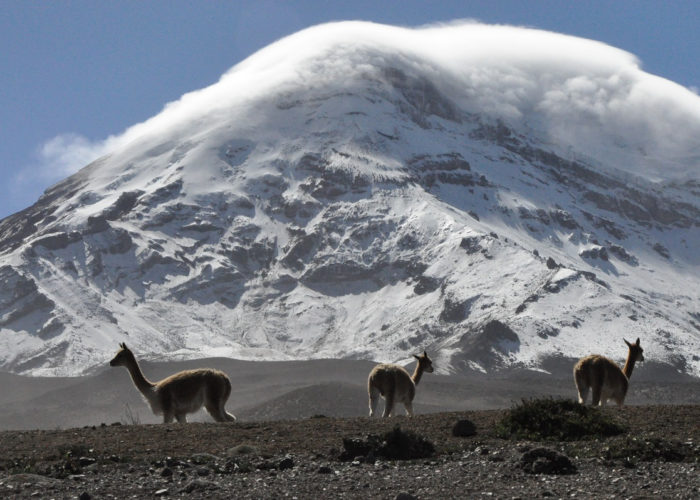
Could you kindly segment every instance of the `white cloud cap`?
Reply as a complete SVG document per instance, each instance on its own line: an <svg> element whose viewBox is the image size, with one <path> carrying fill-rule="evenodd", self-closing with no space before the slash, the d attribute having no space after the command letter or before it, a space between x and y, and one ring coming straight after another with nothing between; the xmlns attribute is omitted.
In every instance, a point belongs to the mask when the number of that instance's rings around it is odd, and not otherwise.
<svg viewBox="0 0 700 500"><path fill-rule="evenodd" d="M93 144L78 135L66 134L48 141L42 148L42 164L58 176L75 171L102 154L153 134L185 133L183 126L200 119L216 122L238 112L252 121L265 119L257 114L256 102L310 89L351 88L361 85L362 79L390 66L427 78L464 111L477 113L518 126L525 126L551 144L587 155L609 167L653 179L697 178L697 166L700 160L700 98L694 91L643 71L635 55L595 41L528 28L486 25L470 21L459 22L415 28L396 27L364 22L329 23L306 29L268 46L232 68L210 87L183 95L178 101L167 104L160 114L115 136Z"/></svg>

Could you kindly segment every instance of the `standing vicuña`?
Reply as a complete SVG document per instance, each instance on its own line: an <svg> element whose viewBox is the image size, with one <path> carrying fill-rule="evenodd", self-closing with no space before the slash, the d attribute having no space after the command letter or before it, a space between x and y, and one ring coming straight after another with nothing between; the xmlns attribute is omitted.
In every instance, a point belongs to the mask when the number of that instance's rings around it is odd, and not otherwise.
<svg viewBox="0 0 700 500"><path fill-rule="evenodd" d="M151 382L145 378L133 354L124 343L120 343L121 348L110 362L110 366L125 366L128 370L136 387L149 404L155 415L162 414L164 423L171 423L174 417L178 422L187 423L186 414L198 411L203 405L216 422L235 421L236 417L225 411L225 404L231 392L231 383L227 375L219 370L211 369L203 369L187 370L176 373L156 383Z"/></svg>
<svg viewBox="0 0 700 500"><path fill-rule="evenodd" d="M579 403L584 404L588 394L589 389L592 389L592 406L600 405L604 406L608 399L614 399L620 407L622 406L628 389L629 379L637 361L644 361L643 350L640 345L640 339L637 338L636 343L632 344L623 339L629 348L626 362L622 370L612 359L598 355L590 355L580 359L575 365L573 372L579 398Z"/></svg>
<svg viewBox="0 0 700 500"><path fill-rule="evenodd" d="M385 400L385 406L383 417L391 416L395 401L403 403L409 416L413 416L412 402L415 395L415 389L424 372L433 373L432 362L425 351L421 356L414 355L418 362L412 376L401 366L394 364L380 364L374 367L369 375L368 382L370 417L374 415L380 394Z"/></svg>

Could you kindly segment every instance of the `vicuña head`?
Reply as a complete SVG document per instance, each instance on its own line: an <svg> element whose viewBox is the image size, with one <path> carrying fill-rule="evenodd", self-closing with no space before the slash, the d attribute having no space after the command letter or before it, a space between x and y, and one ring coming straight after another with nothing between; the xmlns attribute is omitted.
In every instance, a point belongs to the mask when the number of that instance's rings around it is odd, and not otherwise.
<svg viewBox="0 0 700 500"><path fill-rule="evenodd" d="M589 389L592 389L592 405L599 405L604 406L608 399L612 399L622 406L628 389L629 379L637 361L644 361L643 350L640 344L640 340L638 337L634 344L623 339L628 347L628 354L626 362L622 369L611 359L598 355L590 355L580 359L574 366L574 379L577 387L579 403L584 404L587 398Z"/></svg>
<svg viewBox="0 0 700 500"><path fill-rule="evenodd" d="M432 362L425 351L421 356L414 355L417 361L416 367L412 376L401 366L394 364L380 364L374 367L368 376L369 414L370 418L374 415L380 395L385 399L385 406L383 417L391 417L395 402L401 402L405 407L408 417L413 415L412 401L415 395L415 389L424 372L433 373L433 367Z"/></svg>
<svg viewBox="0 0 700 500"><path fill-rule="evenodd" d="M136 387L141 393L150 406L155 415L162 414L164 423L171 423L175 418L178 422L187 423L186 414L198 411L203 405L216 422L236 421L236 417L225 411L225 404L231 392L231 382L226 374L218 370L205 368L178 372L158 382L154 383L145 378L132 352L125 344L121 342L120 349L110 362L110 366L126 366Z"/></svg>

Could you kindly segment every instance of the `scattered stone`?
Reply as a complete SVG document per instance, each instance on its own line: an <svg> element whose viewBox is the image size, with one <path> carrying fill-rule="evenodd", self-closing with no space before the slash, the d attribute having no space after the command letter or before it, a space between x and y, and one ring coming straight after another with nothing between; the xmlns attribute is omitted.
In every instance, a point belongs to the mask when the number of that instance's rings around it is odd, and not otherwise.
<svg viewBox="0 0 700 500"><path fill-rule="evenodd" d="M606 447L604 455L607 460L621 459L626 467L634 467L637 460L645 461L682 462L688 457L693 457L692 442L682 443L678 441L655 437L640 439L635 436L631 436L617 442L610 446Z"/></svg>
<svg viewBox="0 0 700 500"><path fill-rule="evenodd" d="M358 457L363 457L371 450L374 443L370 441L373 436L369 435L366 440L361 438L343 438L343 446L345 450L340 456L341 460L352 460Z"/></svg>
<svg viewBox="0 0 700 500"><path fill-rule="evenodd" d="M234 458L226 462L225 470L231 472L247 473L252 471L254 469L253 465L249 459L245 458Z"/></svg>
<svg viewBox="0 0 700 500"><path fill-rule="evenodd" d="M258 455L258 450L254 446L245 444L235 446L227 451L227 455L231 457L235 456L246 455Z"/></svg>
<svg viewBox="0 0 700 500"><path fill-rule="evenodd" d="M411 494L405 492L401 492L396 495L395 500L418 500L418 497L415 496Z"/></svg>
<svg viewBox="0 0 700 500"><path fill-rule="evenodd" d="M195 479L187 484L181 491L182 492L190 494L196 491L204 491L218 489L219 487L218 485L212 482L199 479Z"/></svg>
<svg viewBox="0 0 700 500"><path fill-rule="evenodd" d="M523 454L520 461L520 467L526 472L532 474L550 474L557 475L574 474L578 470L568 457L554 450L543 448L535 448Z"/></svg>
<svg viewBox="0 0 700 500"><path fill-rule="evenodd" d="M191 461L196 464L207 464L216 462L222 459L212 454L208 453L198 453L191 456Z"/></svg>
<svg viewBox="0 0 700 500"><path fill-rule="evenodd" d="M162 477L168 478L173 476L173 471L172 469L168 467L164 467L161 472L160 475Z"/></svg>
<svg viewBox="0 0 700 500"><path fill-rule="evenodd" d="M267 471L275 469L277 466L277 464L269 460L263 460L255 464L255 468L262 471Z"/></svg>
<svg viewBox="0 0 700 500"><path fill-rule="evenodd" d="M241 424L241 430L217 425L163 426L127 426L122 428L8 432L0 436L4 455L0 459L0 498L74 498L106 497L123 498L270 498L284 496L303 498L347 497L416 498L453 498L474 496L519 499L542 497L544 491L553 498L584 498L590 496L588 485L595 483L599 497L699 498L700 488L696 481L700 444L695 436L698 408L660 405L656 407L632 406L604 410L615 418L623 418L636 431L627 436L585 438L571 441L552 438L541 444L526 438L504 440L495 436L495 425L507 410L488 413L472 412L420 415L411 420L402 416L385 420L361 418L310 422L307 418L296 422ZM432 440L440 455L403 461L385 458L376 450L391 443L391 431L398 421L402 430L410 430ZM377 434L376 446L353 461L337 462L339 452L326 453L330 446L340 447L343 435L360 436L366 445L368 433ZM220 462L199 465L191 461L196 449L224 457L226 448L245 441L258 446L261 454L222 458ZM96 457L99 470L80 476L68 474L63 467L68 450L77 466L80 457ZM469 438L455 437L450 433L460 419L470 419L478 428L477 436ZM558 408L571 415L573 407L547 404L530 410L531 421L540 422ZM155 442L145 439L155 432L168 438ZM108 458L113 451L126 454L114 463ZM239 469L237 463L253 465L246 473ZM270 469L256 471L259 462ZM200 468L210 471L205 477L199 475ZM292 467L286 470L284 463L290 458ZM21 453L35 453L35 459ZM375 465L365 465L375 457ZM167 435L170 426L177 431Z"/></svg>
<svg viewBox="0 0 700 500"><path fill-rule="evenodd" d="M294 467L294 463L293 459L289 456L287 456L279 462L277 466L278 470L282 471L283 470L290 469Z"/></svg>

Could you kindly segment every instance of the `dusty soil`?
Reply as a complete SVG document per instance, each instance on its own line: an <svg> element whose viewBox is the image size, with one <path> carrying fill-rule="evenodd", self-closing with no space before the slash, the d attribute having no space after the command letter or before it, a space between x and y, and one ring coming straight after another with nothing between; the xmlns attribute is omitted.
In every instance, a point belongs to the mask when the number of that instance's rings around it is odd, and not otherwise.
<svg viewBox="0 0 700 500"><path fill-rule="evenodd" d="M603 410L630 429L625 435L574 442L532 442L507 440L496 437L494 427L507 410L497 410L439 413L387 419L311 417L306 419L226 424L202 423L159 425L106 424L73 429L0 432L0 497L9 498L352 498L545 498L700 498L700 406L626 406ZM396 425L431 441L436 449L432 457L409 460L393 460L370 456L342 461L343 439L387 432ZM523 466L523 458L543 447L568 457L576 470L572 473L533 473ZM463 418L476 424L476 434L468 437L453 437L453 425Z"/></svg>

